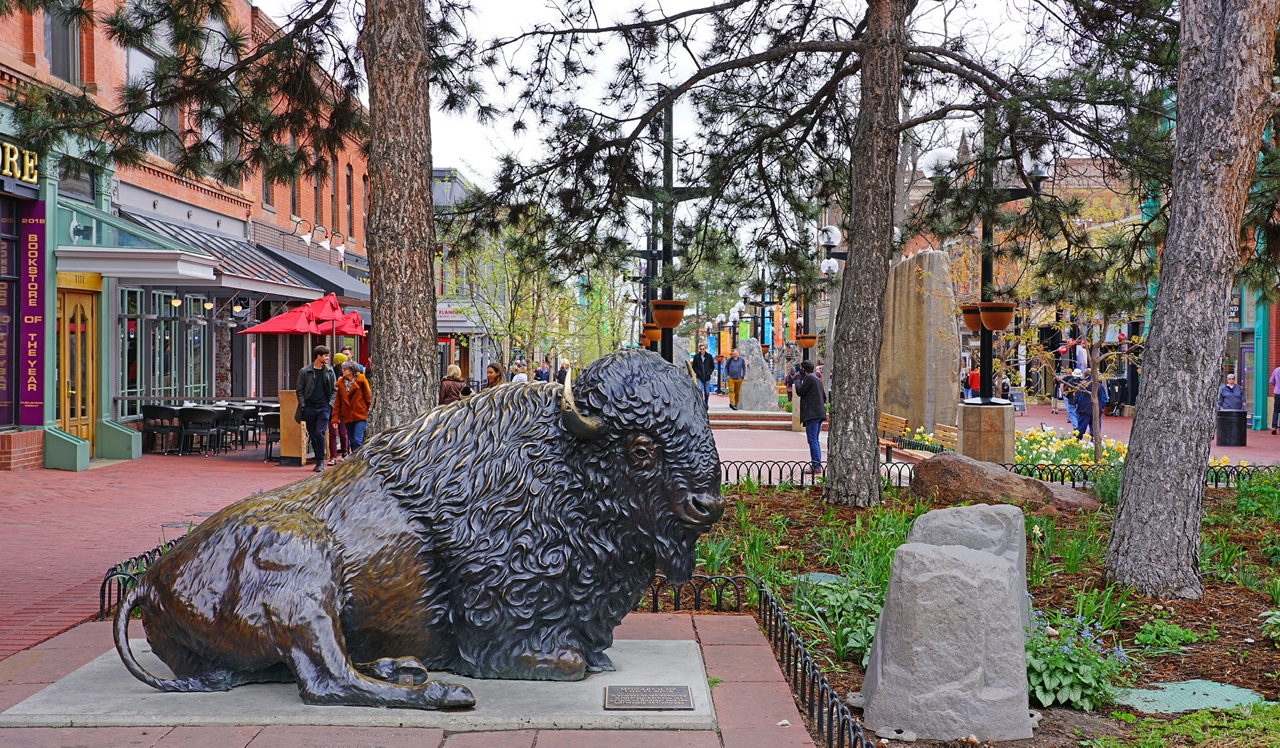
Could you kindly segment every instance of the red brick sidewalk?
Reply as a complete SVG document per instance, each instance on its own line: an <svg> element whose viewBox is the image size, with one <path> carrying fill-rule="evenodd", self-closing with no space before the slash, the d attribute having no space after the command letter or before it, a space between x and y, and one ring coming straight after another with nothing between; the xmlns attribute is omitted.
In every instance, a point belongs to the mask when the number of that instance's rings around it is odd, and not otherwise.
<svg viewBox="0 0 1280 748"><path fill-rule="evenodd" d="M138 460L107 465L79 473L45 470L4 474L4 495L0 500L0 562L7 576L0 588L0 658L35 645L87 619L98 611L98 593L103 573L113 564L157 546L162 537L169 539L185 534L188 523L199 523L204 516L256 491L269 489L311 475L301 468L280 468L274 463L262 463L262 450L252 450L221 457L147 455Z"/></svg>
<svg viewBox="0 0 1280 748"><path fill-rule="evenodd" d="M753 617L737 615L631 614L615 632L617 639L697 639L701 645L709 677L720 681L711 689L719 731L527 731L448 734L438 729L256 726L230 727L52 728L0 728L0 744L8 748L104 748L122 746L170 748L213 746L220 748L462 748L533 748L577 748L813 748L814 742L806 731L790 691L769 646ZM9 708L113 648L109 623L88 623L31 649L0 660L0 712Z"/></svg>

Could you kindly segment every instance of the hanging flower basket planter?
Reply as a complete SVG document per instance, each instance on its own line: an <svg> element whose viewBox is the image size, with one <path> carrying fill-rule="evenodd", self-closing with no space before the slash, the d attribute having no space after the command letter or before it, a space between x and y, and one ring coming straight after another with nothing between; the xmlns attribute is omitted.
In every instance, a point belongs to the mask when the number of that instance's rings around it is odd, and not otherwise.
<svg viewBox="0 0 1280 748"><path fill-rule="evenodd" d="M682 300L652 300L650 305L655 323L663 329L673 329L678 327L683 320L684 312L687 302Z"/></svg>
<svg viewBox="0 0 1280 748"><path fill-rule="evenodd" d="M981 331L982 327L979 305L975 304L964 304L960 306L964 325L972 332L976 333Z"/></svg>
<svg viewBox="0 0 1280 748"><path fill-rule="evenodd" d="M771 345L766 343L761 345L761 349L763 354L768 354Z"/></svg>
<svg viewBox="0 0 1280 748"><path fill-rule="evenodd" d="M1016 305L1012 302L983 302L978 305L981 311L981 322L983 326L992 331L1000 331L1006 329L1012 322Z"/></svg>
<svg viewBox="0 0 1280 748"><path fill-rule="evenodd" d="M800 348L810 349L816 346L817 338L817 334L796 334L796 341Z"/></svg>
<svg viewBox="0 0 1280 748"><path fill-rule="evenodd" d="M661 329L659 325L652 323L646 323L644 326L643 336L646 343L650 343L659 342L661 338Z"/></svg>

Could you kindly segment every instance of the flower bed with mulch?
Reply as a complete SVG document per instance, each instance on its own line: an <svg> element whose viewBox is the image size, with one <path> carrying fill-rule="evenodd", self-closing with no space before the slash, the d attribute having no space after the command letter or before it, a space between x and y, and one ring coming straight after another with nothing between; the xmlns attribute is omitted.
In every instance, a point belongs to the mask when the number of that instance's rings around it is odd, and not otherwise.
<svg viewBox="0 0 1280 748"><path fill-rule="evenodd" d="M1164 602L1146 599L1103 584L1101 565L1109 534L1111 510L1028 517L1028 582L1035 609L1063 619L1115 621L1098 636L1109 651L1122 647L1126 681L1135 686L1200 678L1256 690L1270 700L1280 699L1280 650L1262 633L1262 615L1280 605L1280 489L1260 481L1237 490L1208 490L1201 556L1206 595L1200 600ZM724 520L699 543L699 571L710 574L746 574L763 580L791 604L791 618L826 662L824 672L842 692L861 688L862 663L887 582L892 550L904 541L913 518L941 505L904 494L889 493L881 507L862 509L822 504L820 489L747 485L725 487L728 504ZM1092 713L1055 706L1047 711L1035 740L1010 743L1021 746L1077 745L1086 737L1117 745L1219 745L1163 734L1156 743L1148 742L1143 721L1135 728L1127 711L1102 704ZM813 571L839 578L817 577L822 594L814 595ZM1163 640L1168 631L1183 639L1177 642ZM1262 745L1256 741L1256 734L1238 745ZM1183 725L1182 721L1159 720L1160 725ZM1256 731L1256 718L1241 722Z"/></svg>

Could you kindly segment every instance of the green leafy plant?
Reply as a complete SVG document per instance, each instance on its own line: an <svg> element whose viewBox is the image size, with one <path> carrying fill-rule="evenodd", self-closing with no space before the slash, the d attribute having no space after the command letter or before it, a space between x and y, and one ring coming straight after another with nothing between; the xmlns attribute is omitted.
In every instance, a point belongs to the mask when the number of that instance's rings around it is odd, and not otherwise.
<svg viewBox="0 0 1280 748"><path fill-rule="evenodd" d="M1054 614L1052 622L1039 611L1034 611L1026 644L1029 690L1032 697L1044 708L1059 704L1090 711L1113 700L1116 687L1126 681L1131 667L1129 659L1120 646L1106 647L1099 624L1077 617Z"/></svg>
<svg viewBox="0 0 1280 748"><path fill-rule="evenodd" d="M1262 556L1273 566L1280 566L1280 536L1275 533L1267 533L1263 538L1259 549Z"/></svg>
<svg viewBox="0 0 1280 748"><path fill-rule="evenodd" d="M1119 465L1112 465L1101 471L1094 478L1092 488L1093 493L1103 505L1113 507L1117 504L1120 491L1123 468Z"/></svg>
<svg viewBox="0 0 1280 748"><path fill-rule="evenodd" d="M697 563L707 575L717 575L725 571L733 555L734 547L734 541L732 537L723 533L714 533L699 537L697 544Z"/></svg>
<svg viewBox="0 0 1280 748"><path fill-rule="evenodd" d="M1274 577L1267 580L1263 587L1263 592L1271 598L1273 605L1280 606L1280 578Z"/></svg>
<svg viewBox="0 0 1280 748"><path fill-rule="evenodd" d="M1076 590L1074 594L1076 616L1085 620L1096 622L1102 631L1111 631L1118 630L1122 623L1129 618L1132 604L1129 600L1130 590L1117 585L1108 585L1101 589L1095 589L1086 584L1084 588Z"/></svg>
<svg viewBox="0 0 1280 748"><path fill-rule="evenodd" d="M1163 650L1176 652L1180 651L1183 644L1197 643L1200 639L1198 634L1168 621L1158 618L1148 622L1144 623L1134 637L1134 643L1150 650Z"/></svg>
<svg viewBox="0 0 1280 748"><path fill-rule="evenodd" d="M1264 614L1261 629L1262 634L1271 641L1278 648L1280 648L1280 610L1273 609Z"/></svg>
<svg viewBox="0 0 1280 748"><path fill-rule="evenodd" d="M855 655L861 655L861 665L865 668L882 603L878 597L854 585L810 582L797 585L792 599L802 616L822 633L834 653L833 658L838 662L850 660Z"/></svg>

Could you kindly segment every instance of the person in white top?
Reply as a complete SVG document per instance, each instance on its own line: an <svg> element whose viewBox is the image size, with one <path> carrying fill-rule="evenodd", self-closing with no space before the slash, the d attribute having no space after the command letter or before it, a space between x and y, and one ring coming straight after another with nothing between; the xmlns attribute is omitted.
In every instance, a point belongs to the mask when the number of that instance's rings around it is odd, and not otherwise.
<svg viewBox="0 0 1280 748"><path fill-rule="evenodd" d="M527 370L525 366L521 366L517 369L517 373L513 377L511 381L516 382L527 383L528 379Z"/></svg>

